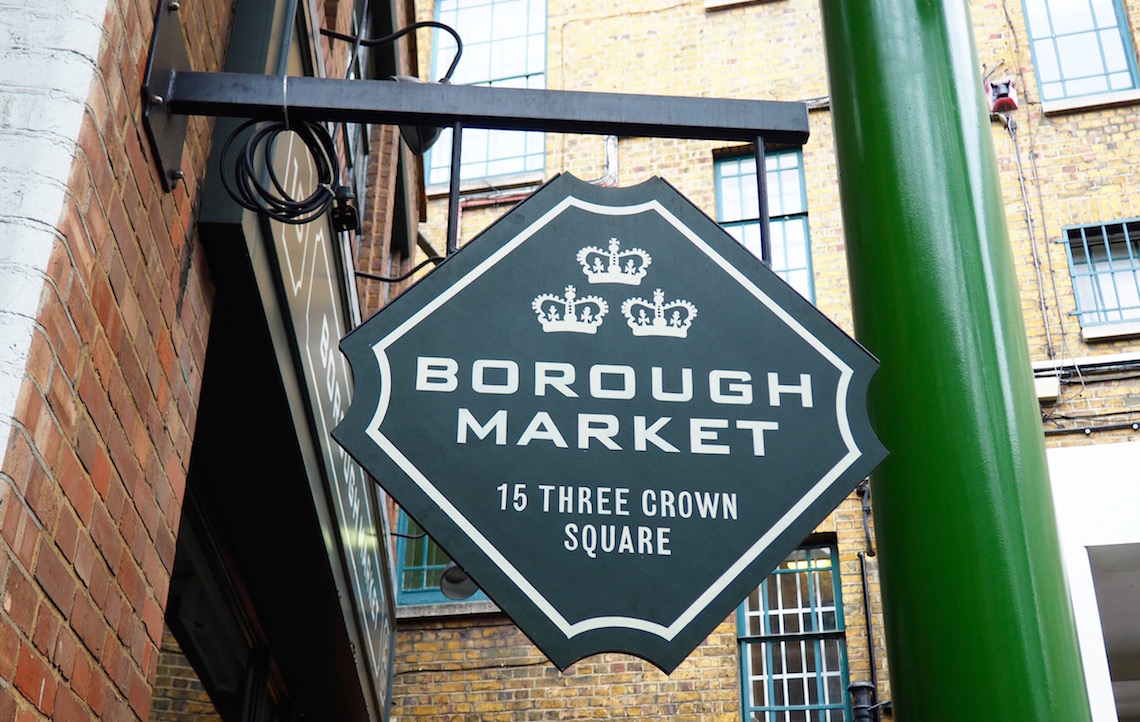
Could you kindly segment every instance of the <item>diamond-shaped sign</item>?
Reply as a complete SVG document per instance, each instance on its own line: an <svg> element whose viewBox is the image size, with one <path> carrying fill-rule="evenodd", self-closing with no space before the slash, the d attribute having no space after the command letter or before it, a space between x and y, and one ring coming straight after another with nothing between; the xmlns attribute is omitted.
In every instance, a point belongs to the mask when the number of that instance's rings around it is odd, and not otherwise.
<svg viewBox="0 0 1140 722"><path fill-rule="evenodd" d="M865 415L865 394L878 362L670 186L658 178L632 188L604 190L563 174L531 196L342 342L355 375L356 397L334 436L560 668L603 650L632 653L670 672L886 456Z"/></svg>

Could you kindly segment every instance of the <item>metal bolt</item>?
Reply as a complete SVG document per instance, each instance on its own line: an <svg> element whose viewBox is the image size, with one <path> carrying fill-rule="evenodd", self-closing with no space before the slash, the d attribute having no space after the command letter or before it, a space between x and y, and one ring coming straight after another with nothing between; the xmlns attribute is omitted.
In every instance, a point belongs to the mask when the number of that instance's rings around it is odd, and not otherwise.
<svg viewBox="0 0 1140 722"><path fill-rule="evenodd" d="M151 105L156 106L161 106L166 102L164 97L160 95L156 94L150 94L150 101Z"/></svg>
<svg viewBox="0 0 1140 722"><path fill-rule="evenodd" d="M172 11L176 11L180 9L180 4L176 0L172 0L172 1L168 3L168 10Z"/></svg>
<svg viewBox="0 0 1140 722"><path fill-rule="evenodd" d="M179 181L185 179L185 173L180 169L176 169L168 172L168 177L170 180L172 186L176 185Z"/></svg>

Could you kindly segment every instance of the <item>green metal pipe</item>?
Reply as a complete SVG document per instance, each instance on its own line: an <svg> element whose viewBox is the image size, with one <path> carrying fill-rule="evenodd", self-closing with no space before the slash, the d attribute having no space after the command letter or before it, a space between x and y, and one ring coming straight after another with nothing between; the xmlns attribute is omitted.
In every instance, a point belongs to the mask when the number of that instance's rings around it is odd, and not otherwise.
<svg viewBox="0 0 1140 722"><path fill-rule="evenodd" d="M892 454L872 476L894 719L911 722L971 719L1078 722L1091 719L1071 607L1062 571L1044 446L1015 274L967 7L964 0L821 0L856 334L883 364L872 384L870 402L876 432Z"/></svg>

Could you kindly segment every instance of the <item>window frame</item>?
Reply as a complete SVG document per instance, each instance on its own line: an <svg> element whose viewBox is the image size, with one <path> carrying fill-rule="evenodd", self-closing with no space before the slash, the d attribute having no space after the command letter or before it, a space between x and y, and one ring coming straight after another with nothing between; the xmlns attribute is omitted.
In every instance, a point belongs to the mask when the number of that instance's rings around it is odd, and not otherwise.
<svg viewBox="0 0 1140 722"><path fill-rule="evenodd" d="M1110 0L1115 20L1115 26L1097 26L1096 11L1092 4L1093 0L1087 0L1093 21L1093 29L1059 34L1055 32L1049 3L1053 0L1022 0L1022 7L1039 96L1046 112L1067 110L1074 105L1096 104L1100 99L1108 97L1119 97L1127 100L1140 93L1140 69L1137 64L1131 30L1121 0ZM1069 78L1065 76L1061 63L1061 56L1057 46L1059 38L1075 37L1084 34L1102 35L1114 29L1118 35L1126 66L1125 70L1109 71L1104 53L1104 41L1098 36L1096 46L1101 55L1103 74ZM1052 44L1054 61L1057 67L1058 80L1046 82L1042 80L1041 61L1038 51L1038 42L1047 42ZM1030 3L1041 2L1050 31L1046 35L1034 36L1030 20ZM1102 90L1083 92L1068 92L1068 84L1103 76L1108 87ZM1112 88L1111 76L1124 72L1128 74L1131 84L1125 88ZM1062 92L1058 97L1047 97L1046 84L1058 83Z"/></svg>
<svg viewBox="0 0 1140 722"><path fill-rule="evenodd" d="M409 573L430 574L435 571L441 572L447 564L427 564L432 548L437 549L444 557L448 556L419 526L402 508L398 512L395 586L397 607L418 607L426 605L451 604L465 604L488 601L486 594L480 589L467 599L457 600L446 597L438 585L405 588L405 575ZM423 563L410 568L405 564L410 542L415 542L422 538L425 542L422 558ZM422 537L417 536L422 533Z"/></svg>
<svg viewBox="0 0 1140 722"><path fill-rule="evenodd" d="M811 235L802 148L766 152L765 157L769 219L769 233L774 261L777 256L777 243L783 243L782 256L787 260L787 237L783 226L802 222L804 263L793 267L772 265L772 270L790 285L795 286L788 278L791 273L805 273L807 285L805 289L796 289L811 303L815 303L814 273L811 244ZM734 229L760 228L759 209L756 199L758 190L755 172L755 154L734 154L714 159L714 183L718 223L757 256L759 252L751 248L734 233ZM786 212L781 171L791 170L780 166L784 159L795 157L799 191L795 210ZM722 192L723 184L727 181L726 168L735 165L738 169L750 163L754 166L751 175L743 170L733 175L740 187L741 208L734 212L726 207L726 198ZM773 203L773 198L780 199L780 203ZM741 230L741 237L747 231Z"/></svg>
<svg viewBox="0 0 1140 722"><path fill-rule="evenodd" d="M1077 316L1082 329L1108 329L1112 327L1140 323L1140 218L1065 226L1062 230L1063 237L1059 242L1064 244L1076 308L1072 313ZM1121 303L1119 277L1132 276L1131 296L1135 301L1127 305ZM1106 282L1110 284L1115 305L1109 306L1105 301ZM1122 258L1113 255L1113 246L1121 242L1127 255ZM1104 259L1093 258L1090 251L1102 246L1107 253ZM1078 259L1074 251L1080 249L1084 259ZM1120 228L1119 235L1111 232L1116 226ZM1089 239L1094 233L1098 238ZM1098 268L1103 263L1106 267Z"/></svg>
<svg viewBox="0 0 1140 722"><path fill-rule="evenodd" d="M461 155L469 158L460 162L460 178L463 183L484 183L493 179L542 177L545 172L546 136L542 132L494 130L472 128L463 130ZM548 41L548 13L547 0L521 0L527 4L527 27L522 36L528 55L532 52L528 44L540 34L529 26L532 7L541 7L541 51L535 53L541 60L541 70L533 70L524 65L520 74L496 75L489 70L471 79L464 79L464 65L462 59L451 82L480 86L542 89L546 87ZM437 141L424 157L425 184L430 188L437 188L450 182L453 129L445 128ZM451 60L454 50L450 36L437 29L433 34L431 59L432 77L439 77ZM493 65L494 45L519 40L520 36L505 38L491 38L483 43L464 37L464 58L470 58L475 47L488 46L487 63ZM447 17L451 12L443 8L449 3L436 0L434 10L434 19L454 27L462 38L464 32L463 26ZM489 27L494 27L495 6L515 0L480 0L479 7L486 6L491 19L486 22ZM522 144L522 154L495 154L495 145L505 143L512 145L517 142ZM491 172L491 165L519 161L521 167ZM483 154L482 160L471 160L472 148L480 148ZM472 166L483 166L483 172L467 172ZM461 0L448 0L456 4L455 13L460 11Z"/></svg>
<svg viewBox="0 0 1140 722"><path fill-rule="evenodd" d="M850 683L839 554L835 539L805 543L757 586L757 598L761 607L754 612L749 609L751 594L738 606L736 618L740 677L741 713L745 722L755 719L765 722L785 722L798 712L813 722L830 717L834 722L837 711L844 722L853 718L847 687ZM800 671L807 684L807 674L814 673L814 682L819 700L819 704L788 705L756 704L752 696L752 680L764 679L767 699L773 700L780 675L770 672L757 676L751 674L752 646L761 645L766 670L774 670L775 646L790 643L811 644L817 669L811 671L805 654ZM801 562L792 558L806 552L808 589L810 600L807 610L813 629L805 632L782 633L764 629L770 622L771 613L768 604L768 588L771 583L784 577L794 577L806 570L783 567L790 561ZM817 604L817 575L823 572L824 567L812 567L812 561L822 558L811 554L827 549L828 572L834 597L831 606ZM830 675L817 664L824 658L823 644L830 641L838 642L839 667L836 675ZM840 683L840 701L826 701L826 684L828 676L838 676ZM814 629L817 624L823 625L823 615L830 610L835 614L835 629ZM787 666L787 654L781 653L784 671L783 680L786 691L788 678L797 676ZM761 622L761 630L756 635L749 632L749 620L754 617ZM800 607L786 609L798 612L802 621L805 608L799 598Z"/></svg>

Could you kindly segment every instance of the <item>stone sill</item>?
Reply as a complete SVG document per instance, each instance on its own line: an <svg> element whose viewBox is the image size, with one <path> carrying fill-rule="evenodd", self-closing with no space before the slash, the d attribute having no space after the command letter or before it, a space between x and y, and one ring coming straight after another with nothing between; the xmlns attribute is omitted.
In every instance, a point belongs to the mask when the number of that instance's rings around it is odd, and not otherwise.
<svg viewBox="0 0 1140 722"><path fill-rule="evenodd" d="M1123 322L1083 327L1081 331L1082 340L1088 343L1095 342L1120 340L1140 336L1140 321Z"/></svg>
<svg viewBox="0 0 1140 722"><path fill-rule="evenodd" d="M1043 374L1063 369L1072 368L1085 370L1101 366L1124 364L1140 364L1140 353L1120 353L1116 354L1080 357L1074 358L1070 357L1059 359L1035 361L1031 364L1035 374Z"/></svg>
<svg viewBox="0 0 1140 722"><path fill-rule="evenodd" d="M704 6L705 10L718 10L733 7L752 4L757 4L765 2L771 2L774 0L704 0Z"/></svg>
<svg viewBox="0 0 1140 722"><path fill-rule="evenodd" d="M1140 90L1133 89L1124 91L1042 102L1042 112L1046 115L1057 115L1120 105L1130 104L1140 102Z"/></svg>
<svg viewBox="0 0 1140 722"><path fill-rule="evenodd" d="M515 189L527 195L546 180L543 172L534 171L530 172L484 179L478 179L460 182L460 195L465 196L484 193L492 195ZM427 198L434 200L448 195L450 190L449 183L428 185L426 189ZM513 196L518 193L503 193Z"/></svg>
<svg viewBox="0 0 1140 722"><path fill-rule="evenodd" d="M397 606L396 619L411 619L449 617L482 614L501 614L500 608L492 602L487 600L466 602L454 602Z"/></svg>

